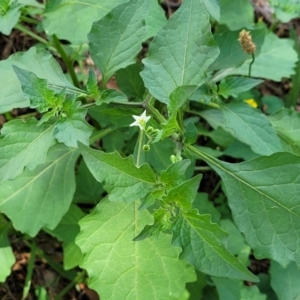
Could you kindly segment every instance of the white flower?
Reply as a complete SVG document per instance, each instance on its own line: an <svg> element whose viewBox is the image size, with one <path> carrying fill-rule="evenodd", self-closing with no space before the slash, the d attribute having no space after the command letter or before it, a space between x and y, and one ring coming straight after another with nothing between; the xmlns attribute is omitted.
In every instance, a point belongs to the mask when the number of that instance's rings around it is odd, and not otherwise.
<svg viewBox="0 0 300 300"><path fill-rule="evenodd" d="M146 123L148 122L151 117L152 116L146 116L146 111L144 111L141 116L137 116L133 115L133 117L135 120L136 121L129 125L132 126L139 126L140 130L144 130L145 128Z"/></svg>

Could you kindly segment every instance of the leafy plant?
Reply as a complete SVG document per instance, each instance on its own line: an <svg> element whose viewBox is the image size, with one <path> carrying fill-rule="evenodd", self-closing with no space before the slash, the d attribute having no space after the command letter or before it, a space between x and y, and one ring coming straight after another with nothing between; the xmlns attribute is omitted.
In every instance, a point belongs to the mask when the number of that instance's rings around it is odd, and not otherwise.
<svg viewBox="0 0 300 300"><path fill-rule="evenodd" d="M300 163L299 114L295 109L297 98L294 92L288 101L262 97L256 89L265 79L279 81L284 77L292 77L299 56L293 40L279 38L262 21L254 22L253 6L247 1L185 0L168 20L157 0L104 1L50 1L44 6L33 1L1 1L0 6L0 31L8 35L13 28L23 31L41 43L25 52L19 52L0 62L0 110L8 120L1 129L0 150L0 281L4 282L14 265L12 236L16 235L31 247L31 257L22 298L28 294L35 256L44 254L39 250L38 236L43 231L61 241L64 254L63 267L55 267L60 274L71 281L70 287L85 280L103 299L256 299L294 299L300 295L294 278L299 278L300 254L299 242L300 222L300 181L298 173ZM271 266L267 285L263 286L262 274L251 272L251 261L267 258ZM74 64L83 70L83 56L89 49L95 68L75 73ZM214 179L208 194L203 192L207 179L209 173ZM12 109L26 108L26 114L13 118ZM54 57L60 57L68 71L65 75ZM36 25L44 30L47 40L34 32ZM149 47L147 53L141 52L143 43ZM87 270L76 275L72 268ZM240 31L247 35L247 42L243 42ZM62 298L69 290L64 290L56 298ZM116 79L117 88L112 88L112 79ZM32 24L31 30L24 26L24 22ZM37 22L37 16L43 16L42 23ZM287 283L281 289L283 275ZM68 40L70 44L62 44L60 39ZM45 292L43 288L37 286L36 291Z"/></svg>

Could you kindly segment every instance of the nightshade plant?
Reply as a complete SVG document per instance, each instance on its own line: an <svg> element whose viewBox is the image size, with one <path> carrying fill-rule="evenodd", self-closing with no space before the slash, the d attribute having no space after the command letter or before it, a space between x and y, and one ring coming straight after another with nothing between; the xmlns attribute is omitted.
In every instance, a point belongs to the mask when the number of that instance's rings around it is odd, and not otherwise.
<svg viewBox="0 0 300 300"><path fill-rule="evenodd" d="M87 271L89 287L95 290L103 300L142 299L226 299L227 292L235 299L292 299L300 294L299 285L292 281L300 275L300 176L300 116L294 109L299 89L299 72L293 75L299 56L293 39L280 39L261 22L254 23L253 8L247 0L184 0L179 9L167 20L158 2L154 0L110 0L78 2L62 0L47 2L46 7L32 1L2 1L0 30L8 35L13 27L25 31L20 23L40 14L44 17L41 25L50 40L37 37L42 44L11 56L0 63L0 111L8 116L11 109L30 107L31 114L6 122L1 130L0 151L0 281L5 281L15 260L7 237L14 230L24 234L32 248L31 261L37 252L35 237L42 230L63 242L65 271L79 266ZM268 103L269 112L265 114L253 105L260 105L255 88L266 79L277 81L293 76L294 86L286 102ZM79 81L69 57L79 56L88 48L101 77L101 84L93 69ZM257 259L270 259L269 291L259 283L259 278L248 269L250 253ZM256 49L250 77L249 66L252 62L252 56L244 52L237 40L242 29L250 30ZM211 194L201 192L202 173L208 170L221 177ZM68 80L50 52L64 59L70 73ZM148 53L141 61L138 57L143 41L149 45ZM108 89L108 84L112 76L116 79L119 89ZM60 44L59 39L68 40L74 48ZM82 211L80 204L92 205L93 209ZM233 6L238 13L241 4L241 14L232 18ZM280 277L290 281L284 286ZM23 293L28 294L28 286Z"/></svg>

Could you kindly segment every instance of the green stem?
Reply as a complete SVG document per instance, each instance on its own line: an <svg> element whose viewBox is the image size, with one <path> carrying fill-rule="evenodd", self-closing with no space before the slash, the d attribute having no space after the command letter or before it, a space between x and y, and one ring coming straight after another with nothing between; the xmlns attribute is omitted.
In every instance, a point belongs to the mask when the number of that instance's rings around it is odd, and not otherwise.
<svg viewBox="0 0 300 300"><path fill-rule="evenodd" d="M210 199L212 200L219 189L221 185L222 181L220 179L218 182L211 193L210 192L209 199Z"/></svg>
<svg viewBox="0 0 300 300"><path fill-rule="evenodd" d="M65 63L68 70L72 79L73 83L76 87L80 87L79 82L74 69L73 64L73 63L69 58L61 45L60 41L59 40L56 36L57 35L53 35L52 37L56 48L64 62Z"/></svg>
<svg viewBox="0 0 300 300"><path fill-rule="evenodd" d="M41 37L25 27L25 26L22 25L17 23L14 27L16 29L22 32L23 32L29 36L40 42L44 44L48 47L50 48L51 45L50 44L47 40Z"/></svg>
<svg viewBox="0 0 300 300"><path fill-rule="evenodd" d="M32 277L34 266L37 249L36 243L34 239L33 242L31 246L31 252L29 262L27 268L27 272L23 291L22 300L26 298L28 296L31 284Z"/></svg>
<svg viewBox="0 0 300 300"><path fill-rule="evenodd" d="M207 171L211 171L212 169L208 166L197 166L193 169L196 171L204 172Z"/></svg>
<svg viewBox="0 0 300 300"><path fill-rule="evenodd" d="M104 129L97 132L93 135L91 137L89 141L90 144L92 144L99 140L100 139L116 130L117 129L111 128L110 127L105 129Z"/></svg>
<svg viewBox="0 0 300 300"><path fill-rule="evenodd" d="M136 161L136 166L139 167L140 167L141 163L141 155L143 150L144 138L144 130L140 130L138 140L138 145Z"/></svg>
<svg viewBox="0 0 300 300"><path fill-rule="evenodd" d="M251 69L253 64L255 60L255 56L253 52L251 55L252 55L252 60L249 66L249 70L248 77L251 77Z"/></svg>
<svg viewBox="0 0 300 300"><path fill-rule="evenodd" d="M24 16L20 16L19 20L32 24L38 25L40 22L39 20L34 19Z"/></svg>

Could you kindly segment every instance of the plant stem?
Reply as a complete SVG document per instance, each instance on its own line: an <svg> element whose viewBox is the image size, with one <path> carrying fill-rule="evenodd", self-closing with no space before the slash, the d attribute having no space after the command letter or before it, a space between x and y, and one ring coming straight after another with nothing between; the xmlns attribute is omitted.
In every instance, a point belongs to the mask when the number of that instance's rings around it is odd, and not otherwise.
<svg viewBox="0 0 300 300"><path fill-rule="evenodd" d="M116 130L117 129L111 128L110 127L105 129L104 129L97 132L93 135L92 136L89 141L90 144L92 144L99 140L100 139Z"/></svg>
<svg viewBox="0 0 300 300"><path fill-rule="evenodd" d="M33 242L31 245L31 252L29 262L27 268L27 272L25 280L25 282L23 290L22 300L26 298L28 295L30 289L32 276L33 272L35 259L36 255L37 248L35 240L33 240Z"/></svg>
<svg viewBox="0 0 300 300"><path fill-rule="evenodd" d="M251 77L251 69L253 64L255 60L255 56L253 52L251 55L252 55L252 60L249 66L249 70L248 77Z"/></svg>
<svg viewBox="0 0 300 300"><path fill-rule="evenodd" d="M221 185L221 182L223 181L219 180L218 182L211 193L210 192L209 199L211 199L212 200L219 189Z"/></svg>
<svg viewBox="0 0 300 300"><path fill-rule="evenodd" d="M197 166L193 169L196 171L204 172L207 171L211 171L212 169L208 166Z"/></svg>
<svg viewBox="0 0 300 300"><path fill-rule="evenodd" d="M50 44L47 40L41 37L25 27L25 26L22 25L17 23L14 27L16 29L22 32L23 32L29 36L40 42L44 44L48 47L50 48L51 45Z"/></svg>
<svg viewBox="0 0 300 300"><path fill-rule="evenodd" d="M40 21L35 19L23 16L20 16L19 20L32 24L38 25L40 22Z"/></svg>
<svg viewBox="0 0 300 300"><path fill-rule="evenodd" d="M60 41L59 40L56 36L57 35L53 35L52 37L56 48L64 62L65 63L68 70L72 79L73 83L76 87L80 87L79 82L74 69L73 64L73 63L69 58L61 45Z"/></svg>
<svg viewBox="0 0 300 300"><path fill-rule="evenodd" d="M142 163L141 160L141 155L143 150L144 138L145 134L144 136L144 130L140 130L138 140L138 145L136 161L136 166L139 168Z"/></svg>

